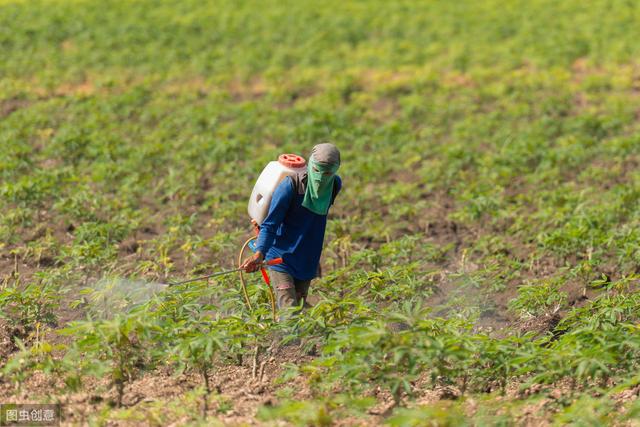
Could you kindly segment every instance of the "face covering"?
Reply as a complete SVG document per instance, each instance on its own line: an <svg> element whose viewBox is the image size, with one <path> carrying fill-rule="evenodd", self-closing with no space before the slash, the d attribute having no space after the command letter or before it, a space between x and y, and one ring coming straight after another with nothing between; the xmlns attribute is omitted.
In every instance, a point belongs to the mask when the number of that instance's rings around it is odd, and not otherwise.
<svg viewBox="0 0 640 427"><path fill-rule="evenodd" d="M335 174L338 170L339 164L330 164L318 162L312 153L307 169L308 174L307 184L302 206L319 215L326 215L330 206L335 178Z"/></svg>

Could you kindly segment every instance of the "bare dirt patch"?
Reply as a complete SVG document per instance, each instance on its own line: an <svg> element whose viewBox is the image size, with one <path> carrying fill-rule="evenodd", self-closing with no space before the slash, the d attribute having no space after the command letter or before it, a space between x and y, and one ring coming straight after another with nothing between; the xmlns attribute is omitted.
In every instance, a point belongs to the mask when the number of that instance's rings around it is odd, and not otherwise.
<svg viewBox="0 0 640 427"><path fill-rule="evenodd" d="M16 332L13 327L4 320L0 318L0 366L4 365L4 364L8 358L13 352L17 350L17 346L15 345L14 338Z"/></svg>
<svg viewBox="0 0 640 427"><path fill-rule="evenodd" d="M296 384L275 382L282 372L285 363L303 364L311 360L310 356L305 355L301 348L294 346L276 347L273 353L265 356L259 362L264 375L253 377L252 362L246 359L242 365L224 365L219 367L210 375L211 393L208 415L229 424L257 425L256 415L259 407L276 405L279 401L277 394L278 390L293 386L297 393L293 398L299 399L312 398L304 377L291 380ZM200 376L190 373L178 375L168 367L160 367L154 371L145 373L126 386L122 406L127 409L137 408L138 412L144 414L150 405L169 402L182 396L189 391L203 386ZM87 423L90 416L97 414L106 406L113 407L116 397L116 391L109 386L109 379L84 378L82 392L56 393L56 398L63 406L65 424L73 425ZM20 390L15 390L12 384L0 382L0 400L18 400L23 403L35 403L48 400L52 390L64 386L61 378L52 378L36 371L22 386ZM114 421L108 425L132 425L129 421Z"/></svg>
<svg viewBox="0 0 640 427"><path fill-rule="evenodd" d="M7 117L14 112L20 109L25 108L31 105L31 101L22 99L8 99L10 100L0 101L0 118L4 118Z"/></svg>
<svg viewBox="0 0 640 427"><path fill-rule="evenodd" d="M232 80L228 85L227 89L235 101L245 101L259 99L268 93L269 89L266 83L263 79L255 77L247 81L243 81L238 79Z"/></svg>

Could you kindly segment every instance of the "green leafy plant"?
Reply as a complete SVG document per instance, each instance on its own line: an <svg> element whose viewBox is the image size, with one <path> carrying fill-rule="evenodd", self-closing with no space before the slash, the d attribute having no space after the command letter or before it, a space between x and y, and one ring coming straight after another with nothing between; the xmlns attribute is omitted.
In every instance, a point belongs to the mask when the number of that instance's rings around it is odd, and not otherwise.
<svg viewBox="0 0 640 427"><path fill-rule="evenodd" d="M41 326L55 326L57 322L56 310L60 304L61 295L56 287L50 284L34 283L30 283L24 287L17 284L0 289L0 316L9 322L12 326L22 328L26 334L39 330Z"/></svg>
<svg viewBox="0 0 640 427"><path fill-rule="evenodd" d="M126 316L117 314L113 319L109 320L74 322L60 332L74 338L73 346L70 348L68 356L77 360L79 368L83 374L99 377L107 374L110 379L110 385L116 388L116 403L118 407L122 406L125 387L143 368L150 369L150 363L148 343L156 328L137 314Z"/></svg>
<svg viewBox="0 0 640 427"><path fill-rule="evenodd" d="M538 316L547 313L557 312L566 303L567 293L560 291L560 283L556 280L543 280L521 285L518 289L518 296L509 302L509 309L524 317L529 317Z"/></svg>
<svg viewBox="0 0 640 427"><path fill-rule="evenodd" d="M225 348L225 343L226 335L219 322L202 318L186 324L184 328L174 332L174 336L175 344L172 350L173 355L178 368L178 372L183 372L186 370L192 370L198 373L201 377L203 382L204 388L202 411L203 417L206 418L208 409L208 400L212 391L209 377L215 365L216 359Z"/></svg>

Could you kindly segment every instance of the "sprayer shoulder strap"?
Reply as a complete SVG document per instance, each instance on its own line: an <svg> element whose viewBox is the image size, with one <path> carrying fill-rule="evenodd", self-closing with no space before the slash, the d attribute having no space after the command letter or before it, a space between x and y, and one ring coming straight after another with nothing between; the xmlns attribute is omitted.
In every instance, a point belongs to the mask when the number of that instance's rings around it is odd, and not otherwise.
<svg viewBox="0 0 640 427"><path fill-rule="evenodd" d="M301 172L291 176L292 182L293 182L294 190L298 195L304 195L306 191L306 187L308 179L307 171ZM335 179L333 185L331 201L332 206L338 193L338 181L339 180Z"/></svg>

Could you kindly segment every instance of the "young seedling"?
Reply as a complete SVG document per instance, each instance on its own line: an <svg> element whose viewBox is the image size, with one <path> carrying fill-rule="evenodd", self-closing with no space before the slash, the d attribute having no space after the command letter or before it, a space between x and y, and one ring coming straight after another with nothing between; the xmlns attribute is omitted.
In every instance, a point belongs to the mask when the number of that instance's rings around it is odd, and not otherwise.
<svg viewBox="0 0 640 427"><path fill-rule="evenodd" d="M182 329L175 333L172 353L173 359L176 364L179 373L191 370L198 373L202 378L204 389L202 412L203 419L207 417L209 397L211 393L211 389L209 377L221 352L226 349L227 335L220 322L205 317L190 322Z"/></svg>
<svg viewBox="0 0 640 427"><path fill-rule="evenodd" d="M111 378L111 386L115 387L117 395L116 402L117 407L122 407L125 388L128 383L135 378L142 367L150 368L148 355L151 350L149 343L155 342L150 339L157 328L137 314L130 315L117 315L110 320L76 322L60 332L75 339L68 356L77 358L81 371L85 374L100 377L106 374Z"/></svg>

